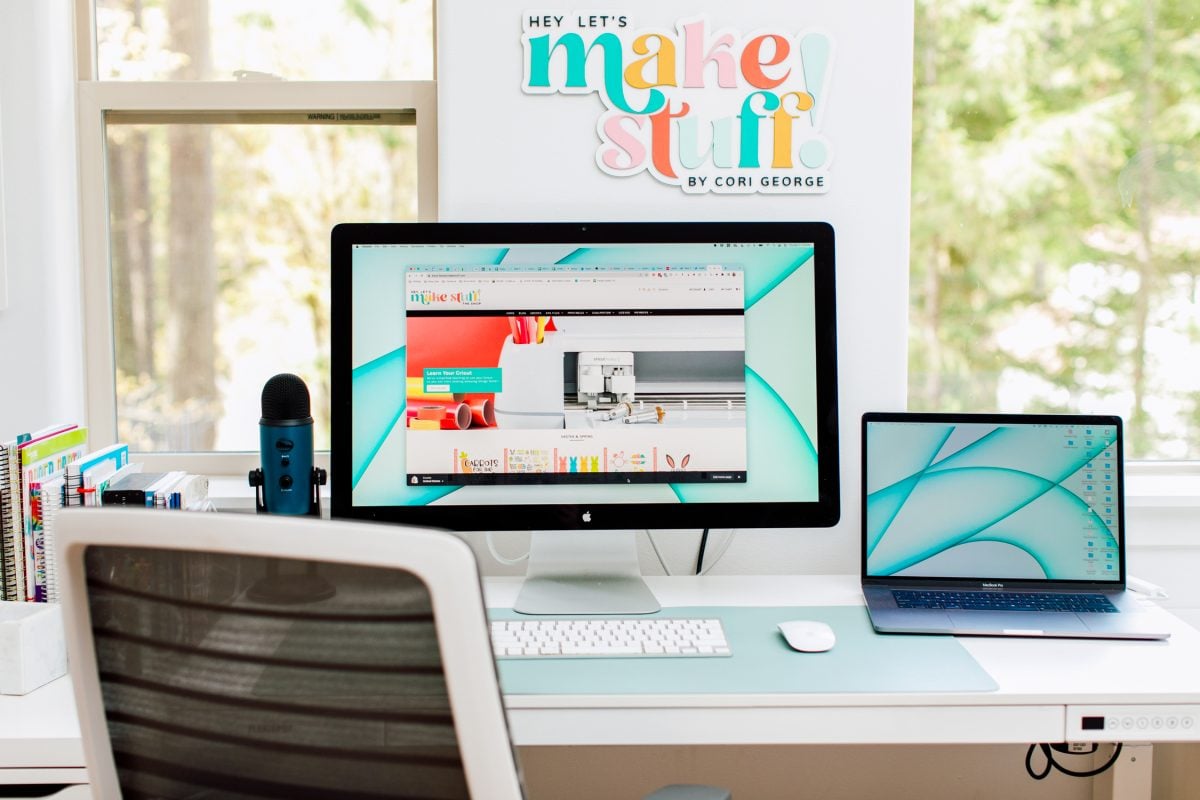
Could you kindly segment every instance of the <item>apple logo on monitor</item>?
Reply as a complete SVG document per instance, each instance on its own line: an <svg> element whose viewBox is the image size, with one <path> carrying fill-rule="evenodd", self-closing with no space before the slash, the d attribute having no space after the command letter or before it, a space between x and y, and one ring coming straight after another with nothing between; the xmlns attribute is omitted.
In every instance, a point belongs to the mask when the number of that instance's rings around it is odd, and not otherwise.
<svg viewBox="0 0 1200 800"><path fill-rule="evenodd" d="M581 518L584 523L590 523L592 518L591 511L584 511Z"/></svg>

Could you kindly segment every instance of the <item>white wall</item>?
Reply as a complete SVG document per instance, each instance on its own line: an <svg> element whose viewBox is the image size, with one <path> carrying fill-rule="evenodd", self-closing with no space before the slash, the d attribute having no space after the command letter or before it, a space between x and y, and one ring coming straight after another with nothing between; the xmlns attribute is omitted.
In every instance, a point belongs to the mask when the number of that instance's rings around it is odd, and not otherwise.
<svg viewBox="0 0 1200 800"><path fill-rule="evenodd" d="M70 0L0 0L0 105L3 109L0 150L3 166L7 252L8 307L0 313L0 440L62 420L79 421L84 415L79 280L73 48Z"/></svg>
<svg viewBox="0 0 1200 800"><path fill-rule="evenodd" d="M838 347L842 502L842 522L832 530L740 530L721 567L730 572L857 572L859 417L864 410L902 410L906 404L909 199L913 4L884 0L841 2L762 0L699 4L676 0L620 5L588 4L589 13L627 13L630 30L673 30L678 21L704 15L711 31L729 29L738 33L823 31L834 41L834 53L819 130L833 150L827 194L692 195L643 173L628 177L607 176L596 164L597 121L604 108L597 95L533 95L522 92L521 26L530 6L517 0L497 0L484 4L444 0L439 5L439 196L442 219L461 220L754 220L806 219L831 221L837 236ZM684 561L693 560L695 537L665 531L655 537ZM500 536L504 548L515 553L523 547L520 536ZM572 19L573 5L536 7Z"/></svg>

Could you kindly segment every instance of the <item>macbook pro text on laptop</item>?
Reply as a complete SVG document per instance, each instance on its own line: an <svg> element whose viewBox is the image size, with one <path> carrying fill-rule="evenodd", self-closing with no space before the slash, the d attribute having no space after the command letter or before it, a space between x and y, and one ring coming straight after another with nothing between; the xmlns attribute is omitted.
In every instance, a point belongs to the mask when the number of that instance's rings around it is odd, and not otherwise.
<svg viewBox="0 0 1200 800"><path fill-rule="evenodd" d="M1126 589L1122 422L1117 416L890 413L867 413L862 419L862 583L872 624L879 632L1160 639L1170 636Z"/></svg>

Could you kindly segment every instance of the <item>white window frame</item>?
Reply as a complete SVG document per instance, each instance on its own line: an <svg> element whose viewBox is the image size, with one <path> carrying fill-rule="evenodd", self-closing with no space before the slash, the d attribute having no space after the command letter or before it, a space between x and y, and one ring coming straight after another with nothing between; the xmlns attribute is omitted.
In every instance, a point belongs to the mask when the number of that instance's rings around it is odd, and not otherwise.
<svg viewBox="0 0 1200 800"><path fill-rule="evenodd" d="M107 199L105 117L110 112L165 112L174 113L350 111L415 111L417 134L417 218L421 221L436 221L438 208L437 101L436 81L156 81L122 82L97 79L94 0L75 0L77 72L77 136L79 144L80 239L84 325L83 346L87 417L92 441L100 446L118 440L108 204ZM258 452L211 451L138 453L135 458L149 469L181 469L208 475L243 475L260 464ZM328 452L317 454L318 464L328 470Z"/></svg>
<svg viewBox="0 0 1200 800"><path fill-rule="evenodd" d="M6 214L3 161L4 163L2 102L0 105L0 312L8 307L7 273L6 244Z"/></svg>
<svg viewBox="0 0 1200 800"><path fill-rule="evenodd" d="M80 207L86 411L94 443L103 444L117 440L115 371L111 295L110 247L105 166L105 114L112 111L220 112L224 111L413 110L417 115L418 220L436 221L438 205L437 103L436 75L432 81L292 82L132 82L100 81L96 74L94 0L75 0L77 71L77 130L80 160ZM1200 461L1186 462L1127 462L1130 507L1200 508ZM142 453L137 456L149 469L185 469L202 474L239 476L258 466L258 452L215 451L200 453ZM328 453L317 453L318 464L328 469ZM0 291L3 278L3 252L0 248Z"/></svg>

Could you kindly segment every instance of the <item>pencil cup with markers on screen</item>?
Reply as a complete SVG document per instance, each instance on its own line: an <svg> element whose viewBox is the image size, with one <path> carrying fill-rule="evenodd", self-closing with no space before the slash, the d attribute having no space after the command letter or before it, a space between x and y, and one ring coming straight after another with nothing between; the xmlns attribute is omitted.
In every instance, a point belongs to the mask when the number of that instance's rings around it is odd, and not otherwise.
<svg viewBox="0 0 1200 800"><path fill-rule="evenodd" d="M563 398L563 353L558 344L556 332L547 327L548 317L515 317L509 320L514 333L506 339L501 349L498 364L501 370L502 390L496 393L494 406L496 425L501 428L563 428L564 411Z"/></svg>

